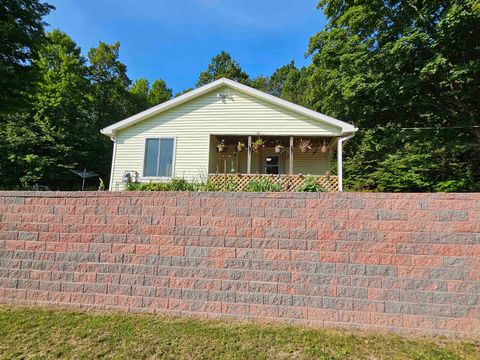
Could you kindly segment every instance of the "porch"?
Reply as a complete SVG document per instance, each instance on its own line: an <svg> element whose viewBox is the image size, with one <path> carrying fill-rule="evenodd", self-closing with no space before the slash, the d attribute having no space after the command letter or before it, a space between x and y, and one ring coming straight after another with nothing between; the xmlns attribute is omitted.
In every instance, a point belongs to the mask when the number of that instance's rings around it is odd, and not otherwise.
<svg viewBox="0 0 480 360"><path fill-rule="evenodd" d="M210 135L209 178L212 183L221 186L226 183L235 183L237 191L242 191L249 182L255 179L267 178L273 182L281 184L284 191L295 191L299 186L303 185L307 176L311 177L327 191L342 191L341 182L341 151L339 158L339 168L337 172L340 176L332 176L330 167L332 150L337 146L337 153L342 142L338 137L306 136L277 136L255 135Z"/></svg>

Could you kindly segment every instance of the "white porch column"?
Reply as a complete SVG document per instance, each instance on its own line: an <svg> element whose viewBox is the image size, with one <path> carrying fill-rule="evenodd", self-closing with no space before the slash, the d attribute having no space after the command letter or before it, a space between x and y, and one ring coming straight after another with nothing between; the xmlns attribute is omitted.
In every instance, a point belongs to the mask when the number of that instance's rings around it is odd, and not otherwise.
<svg viewBox="0 0 480 360"><path fill-rule="evenodd" d="M252 137L250 136L248 136L248 144L247 149L248 147L247 162L247 174L251 174L251 164L252 146Z"/></svg>
<svg viewBox="0 0 480 360"><path fill-rule="evenodd" d="M293 136L290 136L289 154L289 174L292 175L293 175L293 156L294 140Z"/></svg>
<svg viewBox="0 0 480 360"><path fill-rule="evenodd" d="M343 142L344 142L352 138L355 134L356 133L354 133L350 135L345 137L340 137L338 138L337 149L337 159L338 171L337 169L338 177L338 182L339 192L343 192Z"/></svg>
<svg viewBox="0 0 480 360"><path fill-rule="evenodd" d="M339 138L337 144L337 162L338 170L337 168L338 180L338 188L339 192L343 192L343 138Z"/></svg>

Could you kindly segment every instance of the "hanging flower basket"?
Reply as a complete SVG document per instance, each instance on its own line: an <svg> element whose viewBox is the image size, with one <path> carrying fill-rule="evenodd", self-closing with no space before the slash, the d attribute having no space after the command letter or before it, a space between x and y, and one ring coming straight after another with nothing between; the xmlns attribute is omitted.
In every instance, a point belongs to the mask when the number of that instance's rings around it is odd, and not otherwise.
<svg viewBox="0 0 480 360"><path fill-rule="evenodd" d="M216 147L218 152L226 152L227 148L227 146L224 142L224 140L222 140Z"/></svg>
<svg viewBox="0 0 480 360"><path fill-rule="evenodd" d="M241 142L238 142L237 145L237 152L242 152L244 151L246 146L245 147L245 143Z"/></svg>
<svg viewBox="0 0 480 360"><path fill-rule="evenodd" d="M307 139L300 139L298 146L298 147L302 153L306 153L307 152L311 149L311 141Z"/></svg>
<svg viewBox="0 0 480 360"><path fill-rule="evenodd" d="M324 139L323 144L320 149L321 153L327 153L329 150L329 145L328 147L326 143Z"/></svg>
<svg viewBox="0 0 480 360"><path fill-rule="evenodd" d="M252 143L252 147L254 151L258 151L261 148L265 146L265 143L263 139L259 138Z"/></svg>

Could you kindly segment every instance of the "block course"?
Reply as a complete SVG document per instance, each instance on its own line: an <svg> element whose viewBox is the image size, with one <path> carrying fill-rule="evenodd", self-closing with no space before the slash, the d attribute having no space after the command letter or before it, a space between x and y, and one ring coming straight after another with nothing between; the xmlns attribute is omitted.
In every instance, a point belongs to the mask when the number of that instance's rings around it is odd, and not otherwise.
<svg viewBox="0 0 480 360"><path fill-rule="evenodd" d="M120 192L0 192L0 303L107 309L250 319L280 320L317 326L336 326L408 333L480 337L480 194L284 193L255 194L249 193Z"/></svg>

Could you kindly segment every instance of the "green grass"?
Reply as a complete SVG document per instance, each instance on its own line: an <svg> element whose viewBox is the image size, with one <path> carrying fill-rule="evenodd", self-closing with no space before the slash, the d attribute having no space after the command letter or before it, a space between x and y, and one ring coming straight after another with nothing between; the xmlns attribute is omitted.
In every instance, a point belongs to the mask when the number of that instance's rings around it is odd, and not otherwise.
<svg viewBox="0 0 480 360"><path fill-rule="evenodd" d="M441 338L407 337L367 332L306 328L306 327L226 321L208 320L189 318L133 314L79 312L72 311L0 306L0 359L35 358L68 358L89 359L93 358L148 359L156 358L179 359L360 359L480 359L480 343Z"/></svg>

